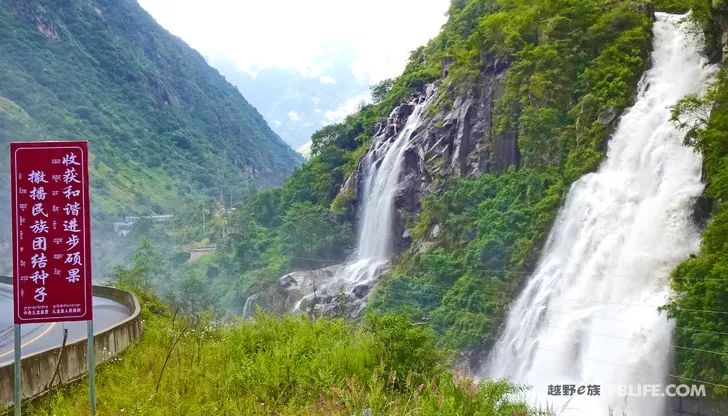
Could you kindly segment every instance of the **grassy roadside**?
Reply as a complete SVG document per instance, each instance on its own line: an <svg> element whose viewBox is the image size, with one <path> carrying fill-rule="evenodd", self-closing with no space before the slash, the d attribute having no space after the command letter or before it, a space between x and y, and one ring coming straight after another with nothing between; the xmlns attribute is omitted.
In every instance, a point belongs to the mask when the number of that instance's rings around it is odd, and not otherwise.
<svg viewBox="0 0 728 416"><path fill-rule="evenodd" d="M203 316L183 317L176 315L152 297L142 296L145 333L142 339L123 354L97 370L98 414L103 415L370 415L423 415L522 416L538 414L507 395L519 390L503 382L484 382L478 385L449 371L446 353L436 347L433 332L428 328L412 324L401 315L370 316L363 325L328 319L310 321L302 318L259 315L255 322L238 321L225 324L213 324ZM27 404L22 411L27 415L53 415L88 415L87 382L78 382Z"/></svg>

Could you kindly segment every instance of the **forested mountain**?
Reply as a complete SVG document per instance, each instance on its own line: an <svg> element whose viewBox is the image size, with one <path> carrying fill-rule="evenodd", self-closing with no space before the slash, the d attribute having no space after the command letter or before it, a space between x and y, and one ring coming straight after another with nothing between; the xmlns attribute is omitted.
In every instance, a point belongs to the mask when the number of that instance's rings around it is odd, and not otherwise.
<svg viewBox="0 0 728 416"><path fill-rule="evenodd" d="M638 0L590 1L453 0L443 32L425 46L414 51L402 76L373 88L374 102L343 122L323 128L313 135L313 157L280 188L255 194L229 220L226 237L218 238L220 250L207 264L241 277L232 283L214 278L209 290L226 292L226 306L240 313L246 297L264 288L253 300L261 306L285 312L303 284L313 284L314 298L308 298L309 313L326 309L322 304L335 305L333 314L346 310L347 296L326 295L316 282L336 272L326 267L343 261L354 249L367 165L363 160L372 145L395 140L414 104L428 98L427 109L404 155L401 189L395 199L396 217L393 226L396 251L391 270L373 287L362 288L355 296L371 291L368 309L376 312L407 311L413 319L425 319L440 335L443 343L462 349L488 349L496 337L509 304L534 267L557 212L574 180L598 168L620 115L634 103L640 77L649 66L655 10L685 12L692 7L691 19L704 29L707 43L705 51L713 62L721 61L726 6L715 2L654 2ZM677 366L681 376L725 384L726 362L716 356L728 352L727 321L728 288L720 272L727 257L722 209L726 128L722 111L725 85L725 68L707 98L691 97L675 110L700 113L707 125L694 127L692 143L705 153L706 198L695 218L709 221L702 253L687 261L675 273L675 295L668 311L696 332L676 334L683 346L710 351L698 357L693 350L679 350ZM312 273L298 273L279 280L285 272L322 268ZM711 318L685 310L712 310ZM431 84L435 93L424 91Z"/></svg>
<svg viewBox="0 0 728 416"><path fill-rule="evenodd" d="M182 398L172 405L190 411L261 409L261 414L537 414L550 413L495 407L478 399L497 400L512 389L504 382L493 395L483 363L508 331L512 311L525 311L530 320L515 319L516 342L499 346L516 368L535 365L548 382L593 382L620 385L670 382L707 385L710 400L728 397L728 132L728 0L452 0L446 24L435 38L413 52L402 75L372 87L372 102L340 123L323 127L312 136L312 156L277 188L256 191L230 211L220 205L202 213L210 219L200 227L196 212L179 215L173 229L151 226L134 230L133 237L144 236L131 263L114 271L114 282L143 294L152 331L140 350L144 365L131 360L109 369L107 390L119 393L107 406L152 414L165 414L169 401L145 399L161 380L146 362L166 361L180 339L182 363L204 383L189 382L180 372L164 381L158 397ZM89 74L91 84L110 78L153 87L119 101L137 100L159 124L140 124L139 135L156 128L172 153L147 152L133 146L122 149L153 165L156 175L138 183L154 190L169 183L167 163L150 160L183 153L193 159L224 150L202 148L195 130L168 127L187 108L205 113L170 86L183 81L174 65L148 71L145 61L136 72L112 64L114 71ZM7 35L29 37L21 45L54 45L79 22L61 16L91 13L84 21L102 25L113 15L111 3L89 1L55 8L13 1L0 15L17 27ZM80 83L48 104L13 89L1 94L0 115L26 134L46 134L31 105L51 107L87 88ZM79 114L95 114L112 127L124 113L103 112L104 101L83 110L46 111L58 118L69 132L92 130ZM98 186L133 173L112 163L121 153L112 134L106 161L93 161ZM453 366L469 368L485 378L479 386L463 380L458 370L443 377L456 385L440 384L446 352L461 352ZM189 182L201 181L210 195L216 192L215 174L229 169L225 158L210 171L189 170ZM163 63L168 44L158 40L151 50L121 42L149 60ZM217 248L189 262L179 236ZM648 411L624 414L666 414L667 403L655 396L646 398ZM56 395L56 403L74 409L81 394L78 389ZM567 241L560 257L542 268L553 241ZM43 81L28 80L29 85L55 85L50 71L34 70ZM120 56L107 51L102 57L79 55L92 66ZM255 311L257 307L281 314L295 313L309 318L273 318ZM550 327L551 313L565 315L571 327ZM124 12L139 9L125 1L114 21L123 28ZM623 414L610 403L589 414ZM540 277L536 285L558 287L560 293L527 290ZM147 293L155 292L178 312L167 310ZM602 169L615 159L621 160L603 181ZM216 325L241 314L254 320ZM575 188L586 199L590 202L571 204ZM96 30L77 31L79 39L99 36ZM265 169L246 168L255 177L264 177ZM534 357L539 348L549 353L538 362ZM684 85L679 94L659 94ZM613 146L617 139L634 147ZM183 336L191 322L194 334ZM141 382L129 388L129 377ZM682 17L657 12L688 13ZM684 166L673 158L690 159Z"/></svg>
<svg viewBox="0 0 728 416"><path fill-rule="evenodd" d="M435 90L405 158L400 195L395 198L396 219L393 230L398 253L392 271L380 280L370 300L370 308L380 311L397 310L405 304L414 316L425 316L450 345L469 349L492 338L521 277L532 267L550 225L571 182L597 167L604 155L605 144L621 112L632 103L641 73L647 68L651 37L652 8L649 2L627 0L606 2L596 1L455 0L449 9L449 20L435 39L413 52L402 76L373 88L375 102L339 124L328 126L313 134L313 157L278 189L255 194L237 214L230 239L222 242L235 266L245 272L237 290L260 285L261 267L277 266L277 272L331 265L348 253L341 248L353 245L352 237L361 201L362 161L375 136L377 142L393 141L411 107L410 98L425 95L425 85L432 84ZM311 232L324 227L335 230L318 238L298 240L308 226ZM317 219L296 224L301 215ZM261 273L271 281L277 273ZM281 260L270 263L271 253Z"/></svg>
<svg viewBox="0 0 728 416"><path fill-rule="evenodd" d="M116 214L166 212L186 198L198 198L205 195L240 201L253 189L279 185L300 162L300 157L271 130L261 115L215 70L208 66L202 56L162 28L133 0L32 0L1 0L0 5L0 139L4 143L17 140L89 139L92 155L91 180L96 217L101 218ZM6 158L2 158L3 173L7 171Z"/></svg>

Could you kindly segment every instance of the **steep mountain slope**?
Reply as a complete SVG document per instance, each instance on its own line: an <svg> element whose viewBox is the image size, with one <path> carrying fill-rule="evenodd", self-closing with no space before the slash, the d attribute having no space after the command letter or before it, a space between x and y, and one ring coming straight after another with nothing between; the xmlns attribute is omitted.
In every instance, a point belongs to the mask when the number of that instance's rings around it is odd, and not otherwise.
<svg viewBox="0 0 728 416"><path fill-rule="evenodd" d="M402 76L374 87L374 102L338 124L325 127L313 135L313 156L278 189L256 193L225 220L226 235L211 236L218 244L218 251L186 276L197 284L191 294L224 301L224 307L240 313L248 296L260 290L284 298L301 286L321 277L333 275L326 267L342 262L350 255L362 203L363 159L373 149L396 139L413 110L409 102L421 101L431 84L428 109L404 148L401 187L395 198L396 220L392 228L396 249L390 272L381 277L369 296L369 309L375 312L402 310L431 325L448 345L461 349L480 348L486 351L497 335L509 303L535 265L545 237L569 187L579 177L596 169L602 161L611 133L624 110L633 104L640 76L649 66L654 9L685 12L687 3L695 9L692 18L705 25L710 59L717 63L726 48L728 22L725 1L560 0L452 0L448 23L434 40L413 52ZM678 321L674 344L687 348L676 352L675 369L687 382L694 379L716 384L713 394L725 395L728 342L726 259L728 255L728 219L722 203L728 196L727 127L728 77L724 67L717 84L705 98L693 97L677 107L703 121L687 139L705 153L706 203L697 203L695 227L707 225L702 250L674 271L675 298L666 310ZM320 296L316 301L335 306L307 311L346 310L342 296ZM216 277L233 275L234 281Z"/></svg>
<svg viewBox="0 0 728 416"><path fill-rule="evenodd" d="M48 0L0 0L0 140L88 139L93 156L91 176L97 216L138 212L158 212L168 210L184 198L203 195L218 196L240 200L254 187L266 187L281 183L300 161L299 156L272 131L258 112L195 51L160 27L134 0L72 0L59 2ZM5 167L7 158L0 158Z"/></svg>
<svg viewBox="0 0 728 416"><path fill-rule="evenodd" d="M442 82L440 105L421 142L427 152L413 168L415 186L405 177L411 203L402 205L402 216L412 238L390 274L381 283L371 305L379 310L399 309L403 303L413 310L413 316L425 316L453 344L463 348L492 343L507 307L524 276L529 275L564 195L574 180L595 169L603 159L606 144L620 114L632 103L639 78L649 63L652 16L649 3L634 1L593 2L567 1L483 1L453 2L450 22L438 43L445 46L447 74ZM438 152L448 156L442 163L435 158Z"/></svg>
<svg viewBox="0 0 728 416"><path fill-rule="evenodd" d="M426 114L406 148L399 195L394 198L398 216L392 230L400 256L394 258L394 269L379 282L370 305L379 312L408 308L414 317L424 317L455 346L466 347L488 343L495 334L504 311L523 276L528 274L565 191L576 178L595 169L603 158L606 142L621 111L632 103L640 75L648 65L652 18L650 4L637 1L590 2L580 1L471 1L453 1L449 20L438 37L413 54L407 71L383 92L379 102L337 126L331 126L314 135L314 158L306 167L313 170L317 164L331 164L344 153L342 168L333 170L343 178L332 183L318 175L316 183L329 183L334 192L317 196L315 201L343 212L344 218L355 218L361 204L363 165L356 162L367 151L395 139L411 109L407 104L397 105L409 96L424 95L424 85L431 83L437 88ZM285 184L283 192L301 178L295 175Z"/></svg>
<svg viewBox="0 0 728 416"><path fill-rule="evenodd" d="M575 0L458 0L451 3L448 21L437 38L413 52L402 76L373 88L374 103L339 124L325 127L313 135L313 157L279 189L255 195L236 213L229 237L220 241L222 259L244 276L235 286L239 309L249 289L276 278L276 272L328 266L344 258L346 233L338 232L297 244L289 243L306 225L295 223L289 213L304 211L324 224L334 223L348 228L359 219L365 165L359 162L369 150L395 139L412 111L411 98L423 97L428 83L434 87L427 109L405 149L400 189L394 200L397 213L392 229L397 250L393 270L381 279L371 299L372 308L383 312L407 307L416 318L426 317L454 346L468 347L490 340L522 274L527 273L569 184L581 175L596 168L604 155L605 143L621 111L632 103L639 77L648 65L652 19L650 3L628 0L606 2Z"/></svg>

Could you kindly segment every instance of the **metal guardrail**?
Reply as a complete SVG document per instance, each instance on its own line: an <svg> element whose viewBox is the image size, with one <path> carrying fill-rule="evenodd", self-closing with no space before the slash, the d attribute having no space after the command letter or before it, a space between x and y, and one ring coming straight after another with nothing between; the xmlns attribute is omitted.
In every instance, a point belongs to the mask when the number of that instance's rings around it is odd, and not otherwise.
<svg viewBox="0 0 728 416"><path fill-rule="evenodd" d="M60 346L51 348L22 357L22 383L23 399L30 399L46 393L50 388L82 378L87 372L86 360L87 340L85 337L67 344L60 359L59 370L59 376L53 386L49 385L56 367ZM126 306L129 310L129 317L122 321L94 335L94 351L97 365L102 363L117 355L140 338L143 331L141 319L141 308L137 299L132 293L106 286L93 286L93 296L106 298ZM13 376L14 364L10 362L0 367L0 406L8 407L13 405L14 378ZM12 278L8 276L0 276L0 283L12 285Z"/></svg>

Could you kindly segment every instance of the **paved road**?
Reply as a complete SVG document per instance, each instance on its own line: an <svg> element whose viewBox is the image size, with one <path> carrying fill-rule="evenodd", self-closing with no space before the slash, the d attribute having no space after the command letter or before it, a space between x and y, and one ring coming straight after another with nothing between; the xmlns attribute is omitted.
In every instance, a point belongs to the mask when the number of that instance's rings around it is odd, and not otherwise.
<svg viewBox="0 0 728 416"><path fill-rule="evenodd" d="M63 330L68 328L68 335L67 344L86 337L87 324L85 321L77 322L48 323L40 324L27 324L21 326L21 349L24 356L53 347L59 346L62 342ZM12 299L12 286L5 284L0 284L0 366L14 359L13 349L14 341ZM105 298L93 297L94 319L94 331L98 333L127 318L130 312L125 306Z"/></svg>

